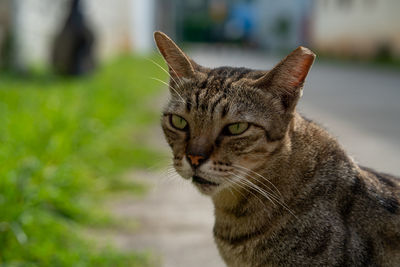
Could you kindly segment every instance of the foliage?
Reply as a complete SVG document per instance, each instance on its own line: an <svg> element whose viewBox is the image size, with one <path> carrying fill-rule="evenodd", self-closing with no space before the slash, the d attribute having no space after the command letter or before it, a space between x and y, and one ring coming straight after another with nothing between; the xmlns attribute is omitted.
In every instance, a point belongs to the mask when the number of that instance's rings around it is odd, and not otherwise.
<svg viewBox="0 0 400 267"><path fill-rule="evenodd" d="M155 163L158 153L146 147L143 141L137 138L145 130L145 126L158 119L158 112L150 109L147 105L161 86L149 77L165 77L165 73L151 62L143 58L125 56L118 59L102 68L99 72L90 77L73 79L39 75L23 78L10 74L2 74L0 84L0 266L143 266L146 261L144 256L123 254L111 248L99 248L79 235L79 229L100 223L104 217L99 210L98 201L104 193L109 191L121 172L133 166L148 167Z"/></svg>

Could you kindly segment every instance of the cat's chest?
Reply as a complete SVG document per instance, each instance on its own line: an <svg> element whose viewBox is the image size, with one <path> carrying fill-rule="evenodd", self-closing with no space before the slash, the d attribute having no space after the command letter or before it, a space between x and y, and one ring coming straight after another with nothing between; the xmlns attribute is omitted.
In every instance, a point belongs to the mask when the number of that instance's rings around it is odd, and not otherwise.
<svg viewBox="0 0 400 267"><path fill-rule="evenodd" d="M221 222L217 220L214 226L214 238L220 253L220 254L228 266L265 266L265 258L271 252L269 248L265 246L268 239L269 229L271 229L270 225L255 224L250 221L252 220L230 220L232 221L225 220ZM263 261L264 265L260 265Z"/></svg>
<svg viewBox="0 0 400 267"><path fill-rule="evenodd" d="M254 253L256 252L257 243L260 243L260 240L246 241L240 244L232 244L232 243L214 236L215 240L221 256L229 267L235 267L258 266L254 264L260 261L258 253Z"/></svg>
<svg viewBox="0 0 400 267"><path fill-rule="evenodd" d="M293 253L294 247L304 247L305 240L298 232L301 228L301 224L288 220L289 216L278 216L273 220L260 213L256 213L239 219L227 218L220 220L217 217L214 227L214 238L221 256L229 267L239 266L244 267L249 266L253 267L264 266L278 266L284 263L288 264L297 260ZM309 241L313 241L314 237L308 235Z"/></svg>

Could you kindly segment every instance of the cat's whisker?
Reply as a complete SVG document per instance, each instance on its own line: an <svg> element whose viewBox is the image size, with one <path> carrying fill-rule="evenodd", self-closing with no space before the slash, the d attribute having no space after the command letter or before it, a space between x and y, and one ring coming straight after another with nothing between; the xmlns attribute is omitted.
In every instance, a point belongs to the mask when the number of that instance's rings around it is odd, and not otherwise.
<svg viewBox="0 0 400 267"><path fill-rule="evenodd" d="M164 172L167 173L173 173L177 174L177 173L172 163L170 164L169 164L166 166L165 167Z"/></svg>
<svg viewBox="0 0 400 267"><path fill-rule="evenodd" d="M231 187L228 188L228 189L233 197L234 197L234 195Z"/></svg>
<svg viewBox="0 0 400 267"><path fill-rule="evenodd" d="M245 191L252 195L265 207L266 207L265 201L264 203L260 198L247 188L239 182L240 179L239 177L239 180L234 181L232 180L229 181L231 184L237 186L241 188ZM237 189L235 190L243 195L240 191L240 190ZM234 186L233 188L235 188Z"/></svg>
<svg viewBox="0 0 400 267"><path fill-rule="evenodd" d="M173 164L169 164L168 168L165 171L165 176L166 182L173 182L177 183L180 188L187 188L187 182L183 179L182 178L173 166Z"/></svg>
<svg viewBox="0 0 400 267"><path fill-rule="evenodd" d="M230 187L238 193L244 198L246 199L247 197L241 190L236 187L238 187L242 189L244 191L252 195L258 199L264 208L264 211L267 211L266 203L256 196L252 191L247 188L247 185L243 185L236 180L236 181L232 179L226 178L228 183L235 186ZM263 218L261 214L258 214L255 216L261 220Z"/></svg>
<svg viewBox="0 0 400 267"><path fill-rule="evenodd" d="M247 197L241 192L241 191L234 187L230 187L237 192L242 196L245 198Z"/></svg>
<svg viewBox="0 0 400 267"><path fill-rule="evenodd" d="M167 177L170 176L175 176L176 174L172 172L167 172L165 173Z"/></svg>
<svg viewBox="0 0 400 267"><path fill-rule="evenodd" d="M168 166L163 172L167 174L174 173L174 169L172 167Z"/></svg>
<svg viewBox="0 0 400 267"><path fill-rule="evenodd" d="M171 65L172 64L168 64L168 62L166 62L168 66L168 68L172 70L176 76L177 78L180 82L180 86L183 86L183 82L181 78L180 80L178 73L175 70ZM173 77L169 74L171 73L169 72L161 66L155 62L153 62L157 65L162 69L172 78ZM159 52L161 51L158 51L161 56L164 56ZM174 79L173 81L177 84L178 84Z"/></svg>
<svg viewBox="0 0 400 267"><path fill-rule="evenodd" d="M268 195L272 198L280 205L287 210L294 216L297 218L297 217L293 212L286 204L285 202L274 196L270 195ZM262 190L262 188L260 188L260 187L249 180L244 180L249 183L256 188L259 188L257 189Z"/></svg>
<svg viewBox="0 0 400 267"><path fill-rule="evenodd" d="M275 199L275 201L290 213L297 219L298 219L298 218L294 213L285 203L280 201L279 199ZM254 186L254 187L259 188L261 187L259 187L250 181L248 180L245 181L248 182Z"/></svg>
<svg viewBox="0 0 400 267"><path fill-rule="evenodd" d="M170 168L166 170L165 173L169 175L171 174L175 175L179 175L174 168Z"/></svg>
<svg viewBox="0 0 400 267"><path fill-rule="evenodd" d="M276 206L275 202L272 200L274 200L280 205L293 215L297 220L298 218L288 206L283 202L274 196L272 196L267 192L261 188L257 185L253 183L247 179L242 179L241 181L254 189L269 200L270 200L273 205ZM236 176L234 173L230 173L232 174Z"/></svg>
<svg viewBox="0 0 400 267"><path fill-rule="evenodd" d="M240 165L235 164L232 166L239 168L241 168L247 171L249 171L261 178L265 180L267 182L277 190L277 191L282 198L283 196L277 187L268 179L262 175L256 172L255 171Z"/></svg>
<svg viewBox="0 0 400 267"><path fill-rule="evenodd" d="M171 177L181 179L179 175L179 174L172 172L166 174L167 177Z"/></svg>
<svg viewBox="0 0 400 267"><path fill-rule="evenodd" d="M179 179L179 176L175 173L170 173L168 174L164 177L169 178L175 179L175 178Z"/></svg>
<svg viewBox="0 0 400 267"><path fill-rule="evenodd" d="M185 105L186 103L186 101L185 100L174 87L171 86L167 83L166 82L154 77L150 77L150 79L160 82L164 84L168 87L172 89L180 98L182 100Z"/></svg>
<svg viewBox="0 0 400 267"><path fill-rule="evenodd" d="M168 71L160 65L151 59L149 58L145 58L157 66L161 69L166 73L167 73L172 80L177 85L182 87L184 86L184 82L183 80L179 78L179 76L173 67L169 65L168 66L175 74L179 82L176 81L171 75L169 71ZM166 86L170 87L179 95L177 92L176 88L175 88L169 84ZM186 101L191 104L193 104L189 101ZM165 81L164 84L167 84ZM184 102L185 104L187 103L185 102Z"/></svg>
<svg viewBox="0 0 400 267"><path fill-rule="evenodd" d="M269 194L274 196L274 197L278 199L282 198L282 196L281 195L277 195L277 193L266 184L262 181L261 182L258 178L257 180L266 188L264 189L267 189L271 192L268 192ZM243 170L238 169L234 169L238 172L246 176L246 175L250 175L249 173ZM252 178L256 180L255 178L251 176Z"/></svg>
<svg viewBox="0 0 400 267"><path fill-rule="evenodd" d="M258 182L260 182L263 187L261 187L250 181L251 180L246 179L245 181L251 183L252 183L252 185L256 186L262 190L264 192L268 194L268 196L277 202L281 205L285 206L287 209L288 207L282 198L274 193L266 184L261 181L258 180ZM250 174L243 172L242 174L246 176ZM250 178L257 180L254 177L250 176L249 178ZM269 191L265 191L266 189L271 190Z"/></svg>
<svg viewBox="0 0 400 267"><path fill-rule="evenodd" d="M166 162L157 162L159 163L155 163L150 166L145 168L148 171L152 172L157 171L161 171L161 172L165 170L170 164L166 164Z"/></svg>
<svg viewBox="0 0 400 267"><path fill-rule="evenodd" d="M169 166L167 166L167 171L175 171L175 168L171 165Z"/></svg>
<svg viewBox="0 0 400 267"><path fill-rule="evenodd" d="M244 177L242 177L234 173L229 173L232 175L233 175L238 178L236 181L231 180L232 183L240 187L246 191L251 194L256 198L265 206L266 206L265 202L260 199L256 194L247 188L245 187L248 186L248 185L243 182L245 180Z"/></svg>
<svg viewBox="0 0 400 267"><path fill-rule="evenodd" d="M180 79L178 74L175 70L171 65L168 65L168 66L174 73L180 82L180 84L179 85L183 87L184 83L185 82L181 79ZM171 78L173 77L171 76L170 76Z"/></svg>
<svg viewBox="0 0 400 267"><path fill-rule="evenodd" d="M179 77L176 73L174 69L169 66L174 72L177 76L177 77L180 82L180 84L174 79L166 69L153 60L149 58L147 58L145 59L151 62L157 66L166 73L167 73L170 78L178 85L182 86L183 84L183 83L179 78Z"/></svg>
<svg viewBox="0 0 400 267"><path fill-rule="evenodd" d="M174 179L174 177L170 176L166 175L168 176L163 176L162 179L158 179L157 187L158 186L162 185L172 182Z"/></svg>
<svg viewBox="0 0 400 267"><path fill-rule="evenodd" d="M294 215L291 210L286 204L275 197L274 197L270 195L270 197L274 199L275 201ZM259 189L260 191L264 191L260 187L249 180L244 180L248 183L249 183L255 188Z"/></svg>
<svg viewBox="0 0 400 267"><path fill-rule="evenodd" d="M151 173L155 173L157 176L161 175L165 175L171 173L171 166L167 166L163 165L161 168L157 166L153 166L146 168L146 171Z"/></svg>
<svg viewBox="0 0 400 267"><path fill-rule="evenodd" d="M178 184L181 184L182 180L177 174L171 173L172 174L165 175L161 181L161 184L166 183L170 183L174 182L174 183L178 182Z"/></svg>
<svg viewBox="0 0 400 267"><path fill-rule="evenodd" d="M240 181L244 184L247 185L252 188L266 198L275 206L276 206L275 202L273 200L265 190L263 190L259 187L244 177L241 177ZM233 173L230 173L237 177L240 177L237 174Z"/></svg>

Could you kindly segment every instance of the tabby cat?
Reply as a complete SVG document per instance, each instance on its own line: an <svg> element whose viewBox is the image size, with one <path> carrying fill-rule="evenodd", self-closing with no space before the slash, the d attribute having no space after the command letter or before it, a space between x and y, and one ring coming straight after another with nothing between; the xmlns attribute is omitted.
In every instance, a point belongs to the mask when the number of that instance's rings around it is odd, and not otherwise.
<svg viewBox="0 0 400 267"><path fill-rule="evenodd" d="M212 69L200 66L184 54L180 48L167 36L160 32L155 32L155 41L169 68L171 98L163 113L162 126L167 140L173 152L173 161L176 171L184 178L192 181L199 191L211 197L215 207L214 237L221 256L228 266L400 266L400 183L398 178L357 165L345 152L335 139L315 123L296 113L295 107L302 93L303 84L315 57L314 53L303 47L297 48L270 71L258 71L245 68L221 67Z"/></svg>

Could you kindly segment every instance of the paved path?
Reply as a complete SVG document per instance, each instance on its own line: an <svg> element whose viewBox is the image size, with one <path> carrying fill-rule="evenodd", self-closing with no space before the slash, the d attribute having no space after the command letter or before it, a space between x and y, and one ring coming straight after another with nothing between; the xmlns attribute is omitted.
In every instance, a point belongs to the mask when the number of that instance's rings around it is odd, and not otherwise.
<svg viewBox="0 0 400 267"><path fill-rule="evenodd" d="M112 236L117 246L125 250L142 251L149 251L160 258L161 266L170 267L195 267L224 266L212 239L213 207L210 199L200 195L192 186L181 179L168 179L163 174L137 171L131 174L132 178L154 186L144 199L135 199L131 197L120 198L109 203L109 207L116 216L124 220L137 220L140 226L134 231L126 231L114 232Z"/></svg>
<svg viewBox="0 0 400 267"><path fill-rule="evenodd" d="M299 109L309 117L321 123L333 133L356 160L371 167L400 175L400 89L400 73L395 71L353 66L330 65L317 62L310 73ZM113 234L114 241L119 246L128 250L151 250L162 257L162 266L171 267L216 267L224 265L219 257L212 239L213 209L210 200L202 196L186 181L178 179L172 180L165 178L166 174L144 171L130 173L132 179L141 180L154 186L149 194L140 199L129 197L114 200L108 204L115 215L125 220L136 220L140 223L136 231L120 231ZM240 51L229 52L197 49L189 53L198 62L207 66L230 65L267 69L277 63L278 59L272 59L260 54L244 53ZM167 149L159 128L154 129L150 142Z"/></svg>

